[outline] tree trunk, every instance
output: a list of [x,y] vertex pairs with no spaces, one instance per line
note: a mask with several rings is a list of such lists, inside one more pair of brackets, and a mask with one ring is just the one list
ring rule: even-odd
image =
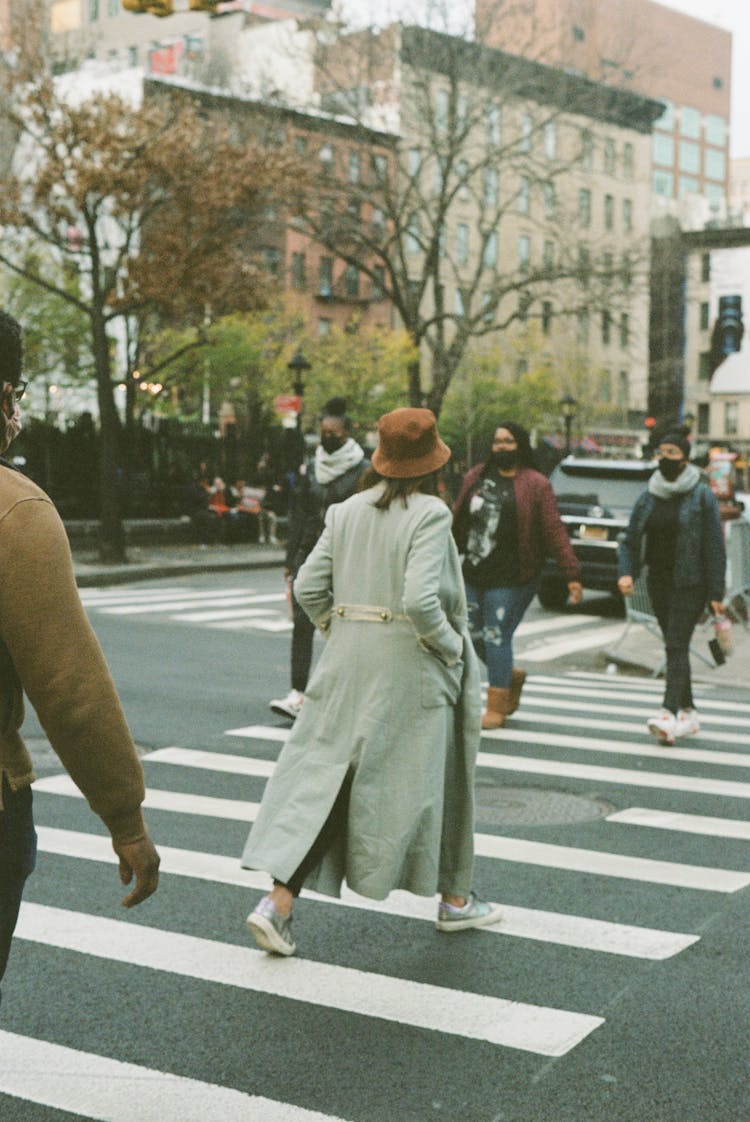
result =
[[409,403],[411,407],[422,407],[424,403],[421,384],[421,364],[418,356],[414,361],[410,362],[407,369],[408,377],[408,393]]
[[92,316],[94,351],[100,418],[100,457],[99,468],[100,514],[99,553],[100,561],[105,564],[123,563],[127,561],[119,491],[119,453],[120,421],[116,410],[112,385],[110,352],[103,317],[95,310]]

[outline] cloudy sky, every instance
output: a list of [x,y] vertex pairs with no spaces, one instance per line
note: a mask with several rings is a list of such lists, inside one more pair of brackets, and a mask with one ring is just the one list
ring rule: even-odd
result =
[[[750,0],[659,0],[663,5],[718,25],[733,32],[732,102],[731,156],[750,156]],[[433,12],[444,11],[446,22],[458,32],[466,22],[466,14],[473,6],[471,0],[333,0],[347,17],[356,21],[385,23],[392,19],[414,19],[422,8],[429,7]]]

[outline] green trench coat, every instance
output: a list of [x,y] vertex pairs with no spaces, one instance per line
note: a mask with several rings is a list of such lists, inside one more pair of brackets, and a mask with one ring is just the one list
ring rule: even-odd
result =
[[382,485],[328,509],[324,533],[297,577],[294,594],[314,623],[328,634],[327,643],[310,682],[303,707],[268,785],[241,860],[244,867],[263,870],[286,882],[302,862],[327,817],[346,774],[353,772],[347,827],[305,883],[307,887],[337,897],[343,878],[355,892],[380,900],[395,888],[429,896],[438,891],[467,896],[471,888],[474,850],[474,773],[480,736],[481,705],[479,668],[467,628],[465,592],[448,509],[438,498],[419,493],[380,512],[372,507]]

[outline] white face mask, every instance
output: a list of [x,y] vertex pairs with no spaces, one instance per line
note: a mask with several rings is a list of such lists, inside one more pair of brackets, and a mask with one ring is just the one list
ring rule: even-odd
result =
[[13,411],[9,417],[0,407],[0,420],[2,424],[0,428],[0,454],[4,454],[22,430],[22,418],[19,404],[15,402]]

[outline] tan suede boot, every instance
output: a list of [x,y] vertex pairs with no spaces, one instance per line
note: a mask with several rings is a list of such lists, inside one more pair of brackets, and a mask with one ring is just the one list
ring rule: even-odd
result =
[[526,672],[520,669],[513,667],[509,691],[509,701],[507,711],[507,715],[512,715],[518,708],[520,701],[521,692],[526,678]]
[[487,693],[487,708],[481,719],[481,727],[485,730],[497,729],[503,727],[508,709],[510,690],[506,688],[489,687]]

